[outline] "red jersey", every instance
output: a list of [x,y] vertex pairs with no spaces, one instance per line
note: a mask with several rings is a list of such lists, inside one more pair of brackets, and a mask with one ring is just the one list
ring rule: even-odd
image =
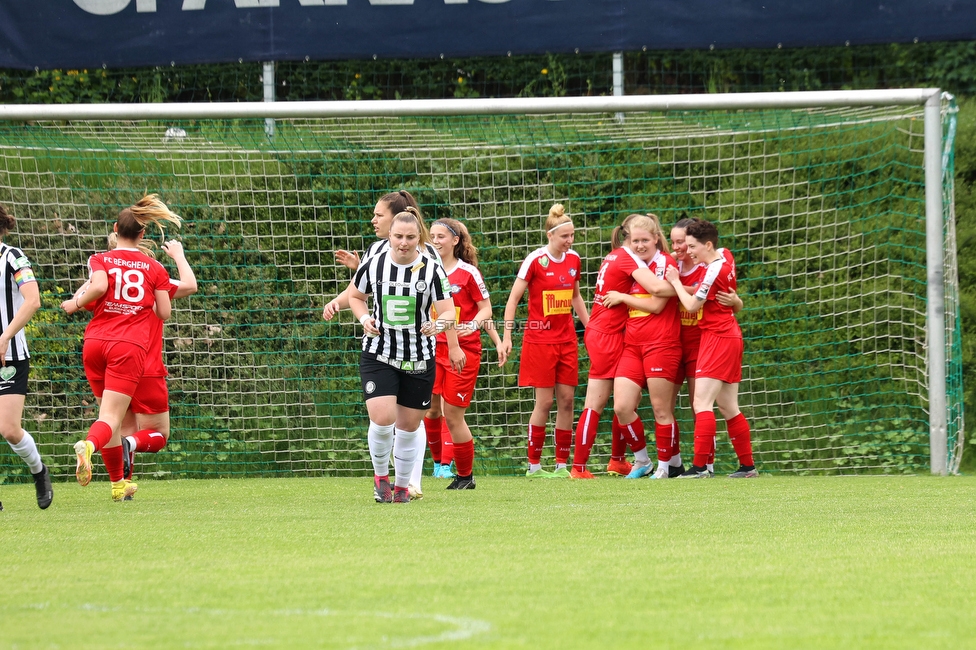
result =
[[[489,299],[489,294],[480,271],[474,266],[459,259],[453,270],[447,274],[450,285],[450,293],[455,305],[455,323],[468,322],[474,319],[478,312],[477,302]],[[462,348],[480,353],[482,347],[480,333],[476,333],[466,336],[457,338]],[[436,338],[438,343],[447,343],[446,333],[438,333]]]
[[94,314],[86,329],[85,338],[96,340],[127,340],[147,351],[151,348],[154,321],[160,321],[153,309],[155,302],[154,292],[159,289],[168,290],[170,282],[169,274],[160,263],[136,249],[116,249],[93,255],[88,259],[89,272],[105,271],[109,280],[106,293],[95,302]]
[[[679,311],[681,327],[681,337],[682,345],[685,350],[697,349],[701,336],[701,331],[697,326],[702,317],[704,306],[695,313],[688,312],[679,302]],[[707,267],[704,263],[699,263],[686,273],[681,275],[681,282],[683,286],[697,289],[705,275]],[[732,267],[733,275],[735,271],[735,263],[732,253],[727,249],[721,247],[718,251]]]
[[701,330],[710,332],[719,336],[736,337],[742,336],[732,308],[723,306],[715,300],[715,293],[720,292],[727,292],[736,290],[736,280],[734,264],[730,261],[723,255],[707,265],[704,276],[695,295],[699,300],[706,300],[700,311],[698,326]]
[[581,262],[579,256],[574,250],[570,250],[559,260],[551,256],[545,246],[529,254],[516,275],[528,283],[528,317],[522,342],[551,344],[577,342],[572,303],[574,290],[578,284],[581,272]]
[[[628,310],[629,318],[627,322],[624,343],[642,346],[678,346],[680,339],[680,323],[678,313],[678,300],[676,296],[669,299],[661,312],[656,314],[637,309]],[[676,267],[676,261],[668,254],[658,251],[648,266],[657,278],[664,278],[666,267]],[[629,292],[639,298],[652,298],[638,282],[633,282]]]
[[597,275],[594,299],[587,327],[606,333],[616,333],[624,330],[628,317],[628,308],[622,303],[609,309],[602,304],[602,298],[610,291],[625,293],[629,292],[633,283],[632,273],[639,268],[646,268],[647,264],[628,248],[621,247],[612,251],[604,259]]

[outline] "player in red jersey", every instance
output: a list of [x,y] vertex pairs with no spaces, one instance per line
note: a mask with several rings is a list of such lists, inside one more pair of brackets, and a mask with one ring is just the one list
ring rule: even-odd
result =
[[[150,339],[151,348],[147,352],[145,370],[121,425],[120,434],[122,438],[124,478],[131,481],[135,451],[157,453],[166,445],[170,432],[169,396],[166,378],[169,374],[163,359],[163,321],[157,318],[153,323],[153,333]],[[198,288],[194,272],[187,261],[180,241],[173,240],[162,244],[161,248],[177,265],[178,280],[171,280],[167,290],[172,300],[194,294]],[[146,255],[155,259],[154,245],[143,238],[138,247]],[[113,232],[109,237],[109,248],[117,247],[117,234]],[[86,281],[74,296],[79,298],[90,284]],[[89,303],[85,309],[94,310],[94,303]]]
[[671,400],[680,362],[678,303],[673,290],[664,279],[666,269],[676,267],[676,263],[669,253],[666,237],[657,219],[650,216],[631,222],[632,247],[646,261],[655,281],[645,283],[647,288],[633,282],[628,293],[608,292],[603,303],[609,306],[624,305],[629,308],[623,352],[617,365],[613,387],[615,413],[620,426],[625,430],[627,440],[635,450],[635,463],[627,478],[635,479],[650,475],[653,467],[647,452],[644,428],[637,413],[643,387],[647,386],[654,414],[657,457],[666,469],[676,431]]
[[168,274],[159,262],[147,256],[138,248],[147,224],[167,222],[178,226],[182,221],[155,195],[148,195],[132,206],[121,211],[114,228],[118,236],[118,248],[89,257],[90,285],[82,296],[64,301],[61,307],[70,315],[94,302],[94,314],[86,329],[83,353],[85,372],[96,398],[100,398],[98,418],[91,426],[86,438],[74,444],[77,461],[76,476],[80,485],[88,485],[92,475],[91,455],[100,449],[112,484],[112,499],[119,501],[132,496],[138,486],[124,479],[123,454],[119,431],[123,419],[142,376],[153,330],[153,319],[167,320],[171,312]]
[[[702,312],[689,313],[679,303],[681,326],[682,361],[674,391],[673,406],[676,407],[678,394],[681,384],[687,380],[688,387],[689,405],[694,403],[695,373],[701,335],[701,331],[697,326]],[[688,254],[685,229],[694,220],[686,218],[677,222],[671,231],[671,239],[673,255],[678,263],[679,272],[682,284],[690,294],[695,292],[705,274],[707,264],[693,262]],[[716,299],[721,305],[732,308],[734,313],[738,313],[744,305],[733,289],[729,292],[716,292]],[[669,477],[674,477],[680,474],[679,468],[682,468],[676,423],[675,444],[671,450],[672,458],[670,464]],[[735,270],[735,263],[731,252],[726,248],[718,249]],[[714,447],[706,464],[708,471],[714,475]],[[664,478],[660,469],[654,476]]]
[[[571,248],[574,238],[574,226],[561,203],[551,207],[545,226],[548,244],[534,251],[523,261],[507,302],[504,314],[505,329],[499,353],[509,357],[512,347],[512,333],[516,311],[523,295],[528,291],[528,318],[525,324],[519,370],[519,385],[535,387],[535,403],[528,425],[528,476],[553,477],[570,477],[567,465],[572,444],[572,425],[574,392],[578,381],[578,344],[573,316],[573,311],[585,327],[590,319],[579,289],[581,266],[579,255]],[[542,471],[541,457],[546,435],[546,426],[554,395],[557,409],[555,424],[555,449],[556,471],[552,473]]]
[[[599,420],[612,391],[618,362],[624,347],[624,329],[628,319],[628,306],[618,302],[610,306],[604,303],[604,297],[611,292],[627,293],[635,283],[650,283],[655,279],[646,262],[633,249],[631,238],[632,224],[639,220],[646,229],[654,219],[644,215],[631,214],[612,233],[612,250],[604,259],[597,275],[594,300],[584,339],[590,362],[590,368],[584,407],[576,428],[576,440],[571,477],[590,480],[594,475],[585,468],[598,431]],[[607,469],[608,474],[627,476],[633,468],[625,460],[627,442],[624,429],[614,414],[612,425],[611,457]]]
[[[477,252],[466,227],[455,219],[441,218],[430,225],[430,234],[433,245],[440,254],[447,275],[456,312],[455,317],[458,341],[467,359],[462,370],[458,372],[453,369],[449,355],[447,337],[444,332],[437,335],[435,384],[430,408],[425,415],[425,430],[435,469],[435,477],[456,478],[450,470],[450,463],[453,458],[456,464],[458,489],[470,483],[473,468],[474,450],[473,439],[464,415],[471,402],[481,362],[482,346],[480,332],[483,325],[491,320],[492,310],[489,295],[481,274],[477,267]],[[493,327],[488,332],[496,347],[500,349],[501,341]],[[507,358],[499,353],[499,365],[503,365]],[[450,459],[441,451],[451,450]],[[447,425],[446,430],[442,425],[442,413]]]
[[695,423],[694,458],[693,465],[680,478],[707,478],[711,476],[706,466],[709,454],[714,448],[716,424],[713,408],[716,404],[726,421],[730,439],[740,463],[739,469],[728,476],[732,478],[753,478],[758,476],[753,457],[748,421],[738,408],[738,385],[740,381],[743,346],[742,334],[732,309],[719,304],[715,298],[718,291],[728,292],[736,289],[735,269],[718,250],[718,231],[714,224],[697,218],[685,228],[689,255],[693,260],[707,265],[705,275],[695,293],[691,294],[683,287],[678,269],[668,269],[665,277],[672,285],[686,311],[692,314],[702,310],[698,326],[702,331],[696,370],[696,382],[694,399]]

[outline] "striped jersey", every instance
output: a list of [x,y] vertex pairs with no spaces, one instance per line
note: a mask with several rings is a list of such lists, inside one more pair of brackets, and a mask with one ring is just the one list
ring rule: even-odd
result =
[[[21,250],[4,244],[0,243],[0,331],[4,331],[14,319],[17,312],[25,301],[19,287],[29,282],[36,282],[30,262]],[[21,328],[11,340],[4,359],[11,361],[19,361],[29,358],[25,331]]]
[[390,250],[387,248],[363,260],[355,274],[352,282],[358,290],[373,297],[372,314],[380,333],[377,337],[363,337],[363,352],[401,361],[413,361],[435,359],[435,337],[422,335],[420,330],[424,322],[429,321],[433,303],[450,297],[450,285],[442,264],[423,252],[410,265],[401,265],[394,262]]

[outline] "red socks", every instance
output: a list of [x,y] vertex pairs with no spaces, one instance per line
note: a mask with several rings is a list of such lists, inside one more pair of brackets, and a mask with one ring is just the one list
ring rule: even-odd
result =
[[454,460],[456,467],[456,474],[459,476],[471,476],[473,471],[474,447],[473,439],[466,442],[453,445],[454,453]]
[[436,419],[424,418],[424,422],[427,439],[433,461],[436,465],[441,463],[441,418]]
[[555,428],[554,431],[555,453],[555,462],[558,464],[564,464],[568,463],[569,458],[572,445],[573,432],[571,430]]
[[110,441],[112,435],[112,430],[109,424],[100,420],[96,420],[90,427],[88,434],[86,439],[93,443],[95,452],[101,449]]
[[626,457],[627,439],[624,431],[615,413],[614,415],[611,427],[611,460],[618,461],[625,461]]
[[677,420],[673,424],[673,439],[671,451],[671,455],[672,457],[680,455],[680,433],[679,426]]
[[141,452],[156,453],[164,447],[167,441],[166,437],[160,432],[150,429],[140,430],[131,436],[136,440],[136,447],[134,451]]
[[451,462],[456,460],[456,451],[452,436],[448,426],[446,424],[446,419],[442,419],[441,446],[441,465],[449,465]]
[[124,476],[123,449],[121,445],[113,447],[104,447],[100,450],[103,461],[111,481],[115,482],[123,480]]
[[695,420],[694,443],[694,455],[693,464],[697,467],[705,467],[708,461],[709,454],[713,452],[715,444],[716,430],[716,419],[713,411],[705,411],[696,413]]
[[741,412],[726,423],[731,442],[741,465],[751,467],[755,465],[752,452],[750,427],[747,420]]
[[668,424],[655,423],[655,435],[658,461],[665,462],[669,461],[673,454],[673,449],[675,448],[676,432],[677,428],[676,423]]
[[528,426],[528,450],[527,454],[530,464],[537,464],[541,463],[541,457],[546,435],[546,430],[544,426],[537,426],[530,424]]
[[598,429],[599,421],[599,417],[593,409],[585,408],[581,415],[576,430],[576,443],[573,458],[573,468],[581,472],[585,470]]
[[637,452],[646,448],[646,436],[643,424],[639,417],[632,422],[626,425],[620,425],[625,436],[626,441],[629,445],[632,452]]

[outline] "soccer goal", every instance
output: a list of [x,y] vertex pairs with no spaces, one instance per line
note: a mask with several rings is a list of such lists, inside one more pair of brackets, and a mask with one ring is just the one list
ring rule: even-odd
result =
[[[0,199],[19,220],[6,242],[23,247],[35,265],[45,305],[29,325],[33,381],[24,420],[62,476],[73,470],[70,442],[81,436],[96,413],[79,359],[85,318],[66,318],[55,307],[84,278],[87,255],[103,248],[116,214],[146,192],[157,192],[187,220],[181,237],[200,284],[199,294],[177,303],[165,337],[174,434],[163,453],[140,456],[136,473],[169,476],[351,475],[370,471],[365,439],[367,422],[358,381],[359,328],[347,312],[331,323],[321,321],[321,306],[345,286],[351,273],[334,261],[335,249],[363,250],[373,239],[369,219],[381,194],[405,188],[418,197],[429,221],[446,215],[466,222],[474,237],[498,319],[523,256],[544,243],[543,221],[552,202],[564,202],[577,227],[575,247],[583,259],[582,289],[587,302],[613,227],[631,212],[656,212],[667,229],[685,215],[717,222],[722,244],[735,254],[744,309],[739,316],[746,339],[741,403],[752,423],[757,461],[764,472],[810,474],[953,472],[958,467],[963,441],[960,328],[953,211],[954,103],[934,89],[909,90],[716,95],[352,102],[34,106],[0,106]],[[518,334],[513,361],[500,369],[487,336],[478,390],[467,417],[477,442],[477,473],[513,474],[522,470],[532,391],[517,388]],[[609,450],[609,408],[594,452],[596,468]],[[683,396],[677,413],[689,452],[693,419]],[[733,466],[734,456],[719,424],[719,469]],[[578,414],[589,364],[582,346]],[[21,470],[9,454],[0,458],[7,475]]]

